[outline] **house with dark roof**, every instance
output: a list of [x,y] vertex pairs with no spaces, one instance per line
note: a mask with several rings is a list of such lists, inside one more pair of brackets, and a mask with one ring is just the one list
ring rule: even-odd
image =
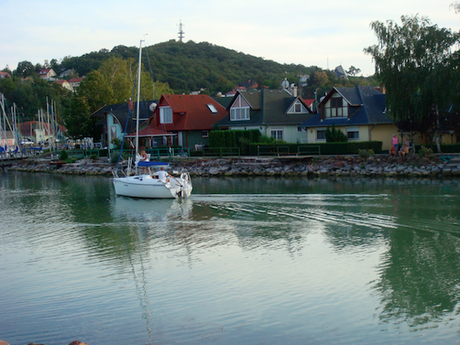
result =
[[[96,124],[102,126],[102,131],[103,135],[102,140],[102,145],[113,148],[113,139],[117,139],[122,140],[125,132],[128,134],[136,130],[136,125],[137,117],[135,114],[137,107],[137,103],[129,101],[128,103],[124,103],[112,105],[107,105],[94,112],[91,116],[100,119]],[[153,101],[141,101],[139,104],[139,123],[141,124],[146,121],[152,116],[154,108],[156,107],[156,103]]]
[[177,145],[183,147],[194,148],[198,145],[209,145],[209,133],[215,124],[220,120],[227,115],[226,109],[214,99],[207,95],[162,95],[154,112],[153,116],[149,119],[148,124],[143,127],[175,134],[173,137],[168,137],[168,145]]
[[301,97],[293,95],[288,91],[283,89],[275,90],[267,89],[246,91],[238,90],[227,108],[228,114],[216,124],[222,129],[239,130],[244,130],[257,129],[264,135],[280,140],[293,143],[306,141],[306,134],[302,131],[301,124],[313,116],[311,109]]
[[387,151],[390,148],[392,135],[398,130],[392,119],[386,111],[386,106],[385,95],[376,88],[367,86],[357,86],[352,88],[334,88],[323,98],[318,106],[318,113],[300,125],[305,129],[308,139],[308,143],[315,143],[326,142],[325,134],[328,127],[332,128],[333,124],[336,129],[342,130],[347,136],[349,141],[380,141],[383,143],[382,148]]

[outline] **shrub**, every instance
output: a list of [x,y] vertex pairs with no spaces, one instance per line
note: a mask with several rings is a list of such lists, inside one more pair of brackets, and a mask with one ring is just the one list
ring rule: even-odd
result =
[[338,130],[334,127],[336,126],[334,124],[331,131],[328,126],[325,134],[326,138],[326,142],[330,143],[335,142],[347,142],[348,140],[347,136],[340,130]]
[[63,150],[64,151],[61,151],[59,158],[62,161],[66,161],[68,158],[68,154],[67,152]]
[[373,149],[358,149],[358,155],[362,158],[367,158],[371,156],[374,157],[375,153]]
[[420,149],[419,153],[421,157],[425,157],[431,155],[433,152],[434,151],[430,148],[428,148],[424,146],[423,145]]

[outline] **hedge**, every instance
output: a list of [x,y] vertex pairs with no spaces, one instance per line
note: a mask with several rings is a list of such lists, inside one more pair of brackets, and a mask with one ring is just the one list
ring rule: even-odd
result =
[[210,132],[209,143],[210,147],[240,147],[242,155],[249,154],[250,150],[250,144],[261,140],[261,134],[259,130],[255,129],[256,130],[214,130]]
[[[447,145],[441,145],[441,149],[442,153],[460,153],[460,144],[451,144]],[[436,154],[437,150],[437,146],[436,143],[431,143],[433,144],[421,145],[417,145],[415,146],[416,152],[419,152],[421,146],[426,146],[424,147],[431,148]]]
[[[362,149],[368,150],[372,149],[376,153],[380,153],[382,150],[382,142],[373,141],[369,142],[356,142],[326,143],[304,144],[293,144],[289,143],[279,144],[277,145],[279,146],[289,147],[289,154],[297,154],[299,146],[319,146],[320,148],[321,155],[325,155],[358,154],[358,150]],[[257,146],[268,146],[272,147],[277,146],[273,144],[258,143],[250,144],[249,155],[257,155]]]

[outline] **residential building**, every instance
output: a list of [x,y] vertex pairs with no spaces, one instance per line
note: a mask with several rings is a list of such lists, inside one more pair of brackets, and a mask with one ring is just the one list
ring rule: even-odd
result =
[[246,91],[238,90],[227,108],[228,114],[216,124],[223,129],[240,130],[258,129],[264,135],[288,142],[295,143],[304,141],[305,136],[300,125],[313,115],[309,107],[302,98],[284,89],[275,90],[267,89]]
[[57,80],[53,83],[55,83],[68,90],[73,92],[73,89],[71,85],[68,81],[64,80]]
[[45,143],[43,142],[49,141],[50,138],[54,138],[54,140],[64,140],[66,136],[67,131],[65,127],[51,124],[51,123],[35,121],[27,121],[19,124],[19,131],[21,139],[30,139],[36,144]]
[[48,69],[44,69],[40,70],[39,74],[40,78],[50,81],[54,80],[56,75],[55,71],[51,68],[46,68]]
[[325,134],[328,127],[336,126],[335,128],[343,131],[347,136],[349,141],[382,141],[382,150],[389,150],[391,143],[391,137],[398,130],[393,121],[386,111],[386,106],[385,95],[376,88],[367,86],[357,86],[352,88],[333,88],[321,101],[318,106],[318,113],[313,116],[302,124],[307,135],[307,139],[308,143],[317,143],[326,142]]
[[[104,106],[90,116],[101,119],[97,124],[103,127],[101,140],[102,146],[112,148],[114,147],[113,140],[116,139],[122,140],[125,132],[132,133],[136,128],[136,123],[137,117],[135,114],[137,107],[136,103],[129,101],[128,103],[124,103]],[[141,101],[139,104],[139,124],[145,123],[153,114],[156,104],[154,101]],[[147,147],[151,147],[146,137],[141,144]],[[140,126],[141,130],[146,126]],[[168,134],[163,133],[160,136]]]
[[0,79],[9,78],[11,78],[11,76],[8,72],[4,72],[0,71]]
[[73,92],[76,92],[76,90],[80,85],[80,84],[83,80],[84,77],[80,78],[73,78],[69,79],[69,83],[72,88]]
[[[168,137],[167,145],[176,145],[193,149],[199,146],[209,145],[209,133],[216,123],[227,115],[227,110],[209,95],[199,95],[162,95],[154,112],[154,115],[149,119],[147,127],[153,129],[160,130],[166,132],[173,133],[174,137]],[[159,144],[164,145],[164,142]]]

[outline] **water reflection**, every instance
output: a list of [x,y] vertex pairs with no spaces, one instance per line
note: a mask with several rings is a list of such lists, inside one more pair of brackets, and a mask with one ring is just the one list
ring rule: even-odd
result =
[[[342,330],[342,341],[371,343],[413,342],[411,331],[417,331],[429,341],[458,341],[460,282],[460,207],[459,187],[457,181],[364,179],[215,179],[194,179],[194,196],[184,200],[138,200],[115,196],[109,179],[39,174],[1,174],[0,179],[0,224],[0,281],[8,277],[5,289],[10,300],[0,296],[0,305],[16,320],[23,316],[16,305],[21,305],[20,296],[37,304],[36,316],[47,311],[50,295],[26,289],[31,281],[39,280],[60,290],[63,278],[72,281],[82,279],[98,287],[75,299],[76,304],[88,300],[86,318],[91,318],[92,303],[100,309],[115,308],[117,316],[109,330],[119,335],[119,314],[135,320],[123,337],[140,343],[177,342],[198,343],[212,333],[223,343],[260,342],[260,336],[269,332],[274,336],[263,343],[276,343],[276,334],[290,334],[285,340],[291,343],[311,342],[334,343],[337,339],[324,330],[334,326]],[[0,314],[0,333],[14,335],[24,329],[4,329],[6,321]],[[93,336],[92,343],[104,344],[104,337]],[[93,298],[100,290],[106,300]],[[33,331],[39,332],[43,325],[38,325]],[[61,295],[75,295],[75,290]]]
[[459,303],[460,293],[460,241],[458,237],[445,232],[424,232],[399,228],[389,235],[390,245],[388,252],[383,255],[379,268],[380,278],[372,285],[380,300],[379,317],[381,322],[398,324],[405,321],[409,327],[415,330],[421,330],[427,327],[438,327],[441,323],[446,324],[455,321],[460,309]]

